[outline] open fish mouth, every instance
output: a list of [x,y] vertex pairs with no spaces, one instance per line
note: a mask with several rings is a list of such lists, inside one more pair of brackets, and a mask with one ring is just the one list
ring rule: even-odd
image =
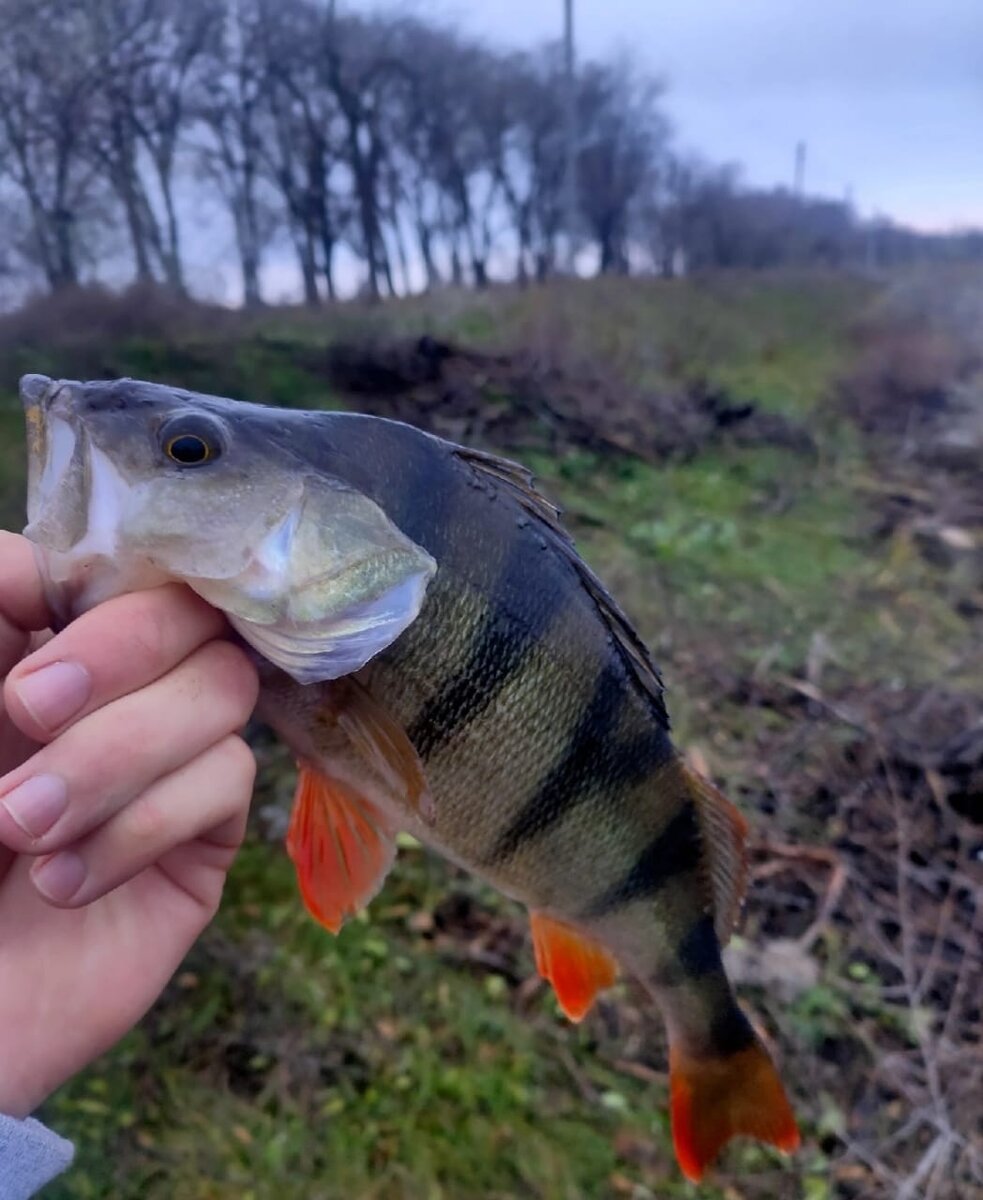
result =
[[[79,432],[65,397],[56,406],[52,403],[65,389],[62,384],[42,375],[27,375],[20,382],[20,396],[25,413],[28,457],[27,525],[23,533],[32,543],[43,584],[46,603],[53,616],[56,629],[64,626],[71,619],[74,603],[65,575],[64,555],[83,532],[79,519],[82,496],[71,494],[70,474],[80,458]],[[57,513],[76,514],[71,528],[66,528],[64,520],[57,517]]]
[[118,570],[109,564],[116,549],[117,531],[125,502],[125,490],[117,471],[91,441],[75,405],[80,385],[39,375],[27,375],[21,380],[20,394],[25,413],[28,449],[28,523],[23,533],[33,544],[49,609],[58,628],[117,590]]
[[[83,449],[80,445],[81,430],[72,409],[69,384],[39,375],[27,375],[20,382],[20,396],[25,411],[28,457],[28,525],[24,534],[36,542],[41,536],[49,545],[55,531],[50,527],[55,510],[72,509],[82,496],[64,496],[59,493],[71,483],[70,476],[74,469],[77,475],[81,475]],[[57,540],[59,549],[67,550],[75,539],[65,529]],[[75,485],[83,483],[79,477]]]

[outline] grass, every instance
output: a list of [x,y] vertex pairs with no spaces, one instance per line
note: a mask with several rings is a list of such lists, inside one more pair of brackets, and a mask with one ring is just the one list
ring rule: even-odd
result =
[[[78,1167],[46,1192],[56,1200],[126,1199],[383,1200],[577,1200],[693,1196],[671,1162],[661,1035],[624,984],[579,1028],[561,1021],[547,992],[523,984],[533,973],[522,913],[416,848],[407,848],[371,910],[333,940],[304,916],[284,851],[263,839],[258,823],[233,872],[220,916],[148,1019],[107,1057],[52,1098],[44,1115],[79,1146]],[[572,449],[560,457],[528,456],[546,490],[566,506],[580,545],[647,636],[666,672],[677,738],[699,744],[735,790],[754,798],[761,786],[757,749],[764,739],[795,724],[785,713],[747,706],[719,680],[802,676],[818,636],[828,648],[828,678],[896,686],[972,686],[973,669],[952,580],[922,560],[906,540],[873,537],[872,460],[854,430],[826,404],[852,353],[847,327],[870,300],[871,285],[831,276],[807,279],[717,279],[679,283],[611,281],[464,297],[453,292],[371,311],[351,307],[329,317],[272,312],[242,326],[130,332],[120,338],[0,340],[0,385],[9,390],[22,369],[72,376],[127,374],[245,398],[304,405],[344,402],[324,385],[323,355],[334,336],[432,333],[489,348],[520,345],[547,357],[568,346],[640,387],[713,386],[810,424],[817,452],[726,444],[659,466]],[[842,1034],[859,1012],[838,977],[847,968],[832,949],[819,983],[786,1007],[759,989],[744,993],[800,1053],[785,1063],[803,1117],[808,1149],[791,1165],[751,1145],[729,1151],[726,1173],[698,1193],[707,1197],[830,1197],[830,1140],[846,1121],[843,1096],[813,1089],[807,1064],[825,1039]],[[24,484],[19,414],[0,398],[0,515],[17,528]],[[289,801],[289,765],[264,744],[259,809]],[[822,841],[823,817],[805,815],[797,832]],[[890,1019],[872,992],[864,1019]]]
[[[336,940],[312,924],[299,909],[291,868],[282,854],[254,841],[239,858],[217,928],[193,954],[164,1004],[95,1072],[74,1082],[50,1104],[50,1119],[79,1138],[81,1169],[64,1186],[64,1196],[231,1197],[443,1197],[535,1195],[566,1197],[601,1194],[617,1167],[616,1142],[661,1130],[664,1098],[591,1057],[589,1033],[560,1046],[551,1031],[556,1019],[543,997],[525,1017],[513,1011],[501,976],[450,965],[423,932],[414,932],[414,919],[442,899],[447,877],[418,850],[405,850],[397,873],[370,911]],[[601,1101],[589,1114],[570,1092],[567,1053]],[[214,1044],[222,1048],[218,1062],[198,1071],[194,1065],[215,1058]],[[122,1160],[106,1148],[119,1140],[126,1145]]]

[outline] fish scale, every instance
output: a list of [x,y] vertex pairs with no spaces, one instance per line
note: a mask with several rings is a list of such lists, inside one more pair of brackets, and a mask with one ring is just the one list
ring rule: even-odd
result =
[[686,1175],[697,1180],[730,1137],[750,1134],[789,1151],[799,1142],[795,1122],[772,1062],[735,1001],[719,953],[740,908],[746,877],[745,820],[715,789],[688,770],[671,743],[660,675],[630,623],[579,556],[551,506],[521,467],[395,422],[355,414],[284,411],[132,381],[77,383],[33,376],[21,386],[30,432],[29,535],[41,548],[49,595],[70,616],[114,593],[177,578],[222,610],[260,658],[260,713],[297,754],[300,780],[287,840],[304,900],[313,916],[335,932],[381,888],[396,856],[395,835],[404,830],[529,908],[537,969],[550,981],[566,1014],[579,1021],[620,967],[638,978],[662,1013],[669,1031],[672,1120],[677,1156]]

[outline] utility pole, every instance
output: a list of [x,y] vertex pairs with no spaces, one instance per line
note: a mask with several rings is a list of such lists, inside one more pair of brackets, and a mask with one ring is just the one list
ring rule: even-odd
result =
[[804,189],[806,158],[806,151],[807,149],[805,141],[800,141],[796,144],[795,155],[794,178],[794,194],[798,197],[802,197]]
[[575,270],[576,248],[576,232],[578,221],[577,168],[577,97],[574,49],[574,23],[573,0],[564,0],[565,26],[564,46],[565,72],[564,136],[565,140],[564,212],[567,234],[565,270],[572,275]]

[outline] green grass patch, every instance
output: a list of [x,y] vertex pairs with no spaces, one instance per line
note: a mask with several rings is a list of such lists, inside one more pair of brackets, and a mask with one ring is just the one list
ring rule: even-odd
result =
[[[431,907],[452,888],[475,889],[419,850],[404,851],[390,881],[368,912],[333,939],[302,912],[291,868],[281,847],[248,844],[234,868],[220,918],[148,1021],[92,1071],[74,1081],[47,1106],[46,1117],[81,1146],[78,1167],[51,1191],[64,1198],[187,1197],[460,1198],[521,1196],[579,1200],[606,1194],[612,1174],[626,1172],[614,1147],[628,1137],[658,1147],[668,1196],[684,1193],[671,1163],[664,1092],[622,1075],[596,1053],[599,1026],[594,1019],[576,1031],[560,1020],[545,993],[529,1013],[516,1012],[511,988],[500,974],[447,961],[447,950],[413,928],[412,916]],[[575,1076],[595,1097],[588,1104],[572,1085]]]

